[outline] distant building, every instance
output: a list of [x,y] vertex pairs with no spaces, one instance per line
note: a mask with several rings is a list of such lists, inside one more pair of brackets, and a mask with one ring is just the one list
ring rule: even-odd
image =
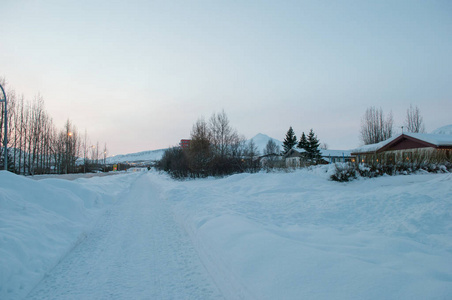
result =
[[[342,150],[330,150],[320,149],[320,153],[322,160],[318,161],[323,164],[329,163],[344,162],[354,162],[356,158],[352,157],[352,156],[350,151]],[[297,168],[310,163],[310,159],[308,158],[304,149],[294,150],[296,149],[290,149],[284,156],[285,161],[287,167]]]
[[186,139],[181,139],[180,144],[179,144],[182,149],[188,149],[190,146],[190,141],[192,140]]
[[347,150],[332,150],[320,149],[322,159],[326,162],[330,163],[343,162],[355,162],[355,158],[352,156],[351,151]]
[[283,157],[284,157],[286,165],[286,167],[295,168],[301,167],[303,162],[307,161],[306,160],[305,150],[301,149],[302,150],[298,151],[294,149],[290,149]]

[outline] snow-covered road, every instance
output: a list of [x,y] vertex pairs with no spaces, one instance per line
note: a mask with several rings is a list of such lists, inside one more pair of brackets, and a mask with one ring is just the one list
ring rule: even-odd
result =
[[120,201],[108,209],[88,236],[77,246],[32,290],[26,299],[197,299],[217,299],[222,297],[200,260],[187,235],[175,221],[168,205],[160,196],[159,187],[153,184],[150,177],[143,174],[119,197]]

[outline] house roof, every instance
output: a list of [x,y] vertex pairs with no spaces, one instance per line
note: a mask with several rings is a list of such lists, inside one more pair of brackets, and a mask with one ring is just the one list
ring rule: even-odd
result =
[[452,149],[452,135],[440,134],[409,133],[404,133],[394,137],[376,144],[366,145],[355,149],[351,151],[353,155],[362,154],[377,153],[385,151],[393,150],[412,149],[429,147],[443,149]]
[[341,157],[345,156],[347,157],[351,156],[351,151],[349,150],[330,150],[320,149],[321,155],[323,157]]
[[300,149],[300,151],[294,149],[290,149],[284,156],[284,158],[295,157],[300,157],[302,156],[301,152],[305,152],[305,150],[304,149]]
[[[344,157],[342,156],[350,157],[351,155],[351,151],[349,150],[330,150],[320,149],[320,153],[322,157]],[[307,150],[301,149],[290,149],[288,153],[283,156],[286,157],[302,157],[306,151]]]
[[452,135],[448,134],[434,134],[414,133],[406,133],[403,135],[409,136],[413,138],[427,142],[434,145],[438,147],[452,146]]

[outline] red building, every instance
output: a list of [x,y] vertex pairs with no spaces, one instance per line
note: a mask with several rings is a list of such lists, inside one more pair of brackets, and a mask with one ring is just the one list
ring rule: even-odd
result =
[[180,147],[183,149],[188,149],[190,146],[190,140],[186,139],[181,139],[180,143]]

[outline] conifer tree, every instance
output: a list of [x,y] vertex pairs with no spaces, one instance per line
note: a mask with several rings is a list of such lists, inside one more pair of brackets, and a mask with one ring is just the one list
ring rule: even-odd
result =
[[319,146],[319,141],[313,131],[313,129],[311,129],[308,135],[307,140],[308,145],[307,146],[308,157],[312,159],[312,161],[313,161],[317,162],[321,157]]
[[283,146],[284,152],[282,153],[286,154],[287,152],[295,147],[297,143],[297,139],[293,130],[292,127],[290,127],[283,142]]
[[307,151],[308,145],[308,143],[305,133],[303,132],[299,142],[297,146],[298,148],[303,149]]

